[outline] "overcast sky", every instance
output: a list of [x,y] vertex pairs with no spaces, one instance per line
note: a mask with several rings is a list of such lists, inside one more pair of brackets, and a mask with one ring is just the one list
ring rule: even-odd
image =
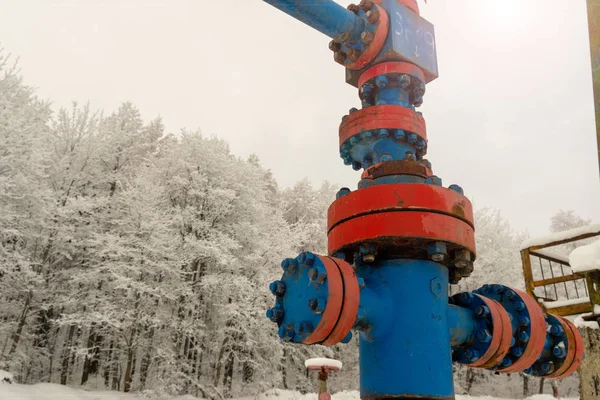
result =
[[[352,107],[360,105],[356,89],[344,83],[344,69],[333,61],[327,46],[329,39],[259,0],[37,0],[0,0],[0,41],[6,50],[20,57],[20,66],[26,82],[57,107],[68,106],[73,99],[112,112],[122,101],[133,101],[147,120],[160,115],[169,131],[176,132],[181,128],[200,129],[207,135],[215,134],[230,141],[232,152],[243,157],[255,152],[284,187],[306,177],[316,184],[324,180],[355,189],[360,174],[344,165],[337,152],[337,129],[342,116]],[[535,234],[547,233],[550,217],[559,209],[571,209],[600,223],[600,188],[595,133],[585,0],[429,0],[428,4],[420,3],[423,16],[435,25],[440,77],[428,85],[422,109],[428,128],[429,147],[428,158],[445,185],[460,184],[477,207],[498,207],[515,228]],[[338,1],[345,6],[351,1]]]

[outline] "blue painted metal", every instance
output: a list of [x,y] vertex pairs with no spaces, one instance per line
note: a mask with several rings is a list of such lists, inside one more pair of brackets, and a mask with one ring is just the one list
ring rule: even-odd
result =
[[384,48],[383,53],[387,50],[391,51],[401,59],[412,63],[418,66],[427,75],[434,77],[439,76],[437,61],[435,34],[433,25],[403,5],[397,2],[392,0],[389,4],[391,28],[390,43],[387,44],[390,48]]
[[[365,280],[366,286],[374,292],[361,292],[361,308],[367,321],[371,311],[375,314],[370,323],[356,327],[361,331],[359,346],[361,367],[360,372],[360,398],[394,397],[407,396],[434,398],[452,398],[454,394],[453,389],[448,316],[448,269],[435,262],[420,260],[387,260],[376,263],[371,267],[359,267],[356,274]],[[369,297],[376,291],[379,301],[374,301]],[[461,318],[460,314],[455,314],[453,318]],[[377,318],[381,313],[385,313],[381,318]],[[380,321],[386,321],[384,325],[380,325]]]
[[343,35],[347,32],[350,32],[349,40],[358,40],[365,27],[365,21],[332,0],[263,0],[296,19],[300,21],[333,39]]
[[324,266],[320,259],[315,257],[310,253],[301,253],[298,257],[285,259],[282,263],[283,274],[280,280],[272,282],[269,288],[273,294],[277,296],[275,306],[267,311],[267,317],[272,321],[278,323],[280,337],[285,341],[300,343],[308,337],[321,320],[322,310],[329,294]]
[[366,131],[360,134],[352,137],[341,145],[340,152],[340,157],[344,160],[345,164],[356,166],[356,169],[367,168],[382,161],[399,160],[407,159],[407,153],[413,154],[418,153],[420,157],[425,154],[426,146],[424,140],[415,134],[401,130],[379,129],[375,131]]
[[450,304],[448,310],[448,321],[451,344],[454,347],[460,346],[473,341],[478,328],[476,318],[472,311],[466,308]]

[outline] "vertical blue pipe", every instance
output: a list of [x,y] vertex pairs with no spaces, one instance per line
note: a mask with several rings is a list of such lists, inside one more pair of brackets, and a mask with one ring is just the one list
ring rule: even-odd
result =
[[368,287],[378,283],[377,293],[385,286],[387,294],[381,299],[387,326],[382,329],[377,326],[378,321],[374,321],[372,328],[361,332],[359,345],[360,359],[360,381],[361,399],[375,399],[387,397],[406,398],[426,398],[445,399],[454,398],[450,337],[448,321],[448,269],[444,266],[427,260],[384,260],[371,267],[358,267],[357,274],[364,279]]
[[365,23],[363,19],[338,4],[332,0],[263,0],[267,3],[272,5],[280,10],[333,39],[347,32],[351,32],[350,36],[354,39],[357,39],[364,29]]

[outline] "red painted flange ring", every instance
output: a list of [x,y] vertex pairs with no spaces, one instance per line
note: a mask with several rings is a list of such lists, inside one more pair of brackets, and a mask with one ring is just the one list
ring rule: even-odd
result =
[[379,15],[378,25],[374,33],[373,40],[361,54],[357,60],[348,64],[344,64],[344,67],[353,70],[360,70],[370,63],[380,52],[386,40],[389,29],[389,18],[387,13],[384,8],[377,5],[375,6]]
[[354,323],[357,316],[360,300],[360,290],[354,269],[346,262],[338,258],[329,257],[338,267],[344,282],[344,297],[339,318],[331,333],[322,344],[328,346],[334,345],[342,341],[350,331]]
[[423,71],[413,64],[405,62],[383,62],[385,63],[378,64],[366,70],[360,75],[358,82],[358,88],[362,87],[366,82],[380,75],[385,75],[395,73],[407,74],[419,79],[422,83],[426,83]]
[[544,377],[545,378],[551,378],[558,379],[566,377],[565,372],[569,370],[575,359],[576,351],[576,340],[574,335],[570,327],[567,323],[567,320],[556,315],[554,315],[561,325],[567,337],[567,353],[560,367],[555,371],[551,374]]
[[510,319],[507,312],[494,300],[475,294],[479,298],[484,302],[490,311],[493,326],[492,339],[486,352],[476,361],[467,365],[471,367],[486,368],[496,364],[509,352],[512,334]]
[[[570,375],[576,371],[579,367],[583,359],[584,351],[584,345],[583,340],[580,333],[575,325],[570,321],[565,318],[554,316],[558,319],[561,319],[563,324],[568,326],[574,339],[574,357],[572,362],[568,368],[559,376],[553,377],[554,379],[558,379],[566,377]],[[570,352],[570,345],[569,350]]]
[[427,141],[425,120],[421,115],[410,109],[405,107],[394,105],[380,105],[363,108],[345,117],[339,127],[339,142],[340,146],[354,135],[367,131],[383,129],[400,129],[417,134],[423,139]]
[[472,203],[463,195],[452,190],[435,185],[414,183],[377,185],[355,191],[341,197],[333,202],[328,209],[328,222],[327,226],[328,232],[344,221],[363,215],[389,211],[431,211],[435,213],[448,215],[467,223],[470,227],[474,226]]
[[361,179],[374,179],[385,176],[394,175],[412,175],[419,176],[425,179],[433,175],[431,169],[419,162],[406,160],[389,160],[391,161],[381,162],[376,164],[364,170],[361,176]]
[[511,343],[512,339],[512,325],[510,319],[510,317],[507,312],[501,304],[494,300],[490,299],[501,317],[502,328],[500,333],[501,337],[501,342],[496,353],[491,359],[480,367],[485,368],[489,368],[495,365],[503,359],[507,355],[510,350]]
[[383,212],[364,215],[344,221],[333,227],[328,234],[328,246],[329,254],[333,254],[347,246],[356,245],[365,242],[376,242],[389,240],[393,243],[401,242],[414,245],[414,239],[420,239],[426,241],[441,241],[453,243],[475,253],[475,242],[473,228],[463,221],[450,216],[426,211],[399,211],[394,212]]
[[321,260],[325,268],[327,275],[327,282],[328,294],[326,306],[318,325],[308,337],[301,342],[305,344],[311,344],[320,343],[328,337],[334,328],[341,312],[344,294],[343,281],[338,267],[329,257],[314,255]]
[[530,321],[530,339],[521,357],[515,362],[506,368],[496,370],[499,372],[519,372],[528,368],[533,365],[543,351],[546,337],[546,323],[543,312],[533,297],[522,291],[514,288],[510,288],[519,296],[526,306]]

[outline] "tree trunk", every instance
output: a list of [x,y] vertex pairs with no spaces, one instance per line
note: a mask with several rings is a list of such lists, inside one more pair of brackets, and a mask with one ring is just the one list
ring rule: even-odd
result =
[[136,329],[132,328],[128,344],[127,351],[127,360],[124,381],[124,392],[130,392],[131,384],[133,376],[134,354],[134,347],[133,345],[136,333]]
[[539,394],[543,394],[544,390],[544,387],[545,379],[543,378],[540,379],[539,388],[539,392],[538,392]]
[[90,375],[94,375],[97,374],[99,361],[100,350],[99,346],[101,341],[101,337],[97,332],[95,324],[91,324],[87,342],[87,352],[85,357],[84,362],[81,381],[81,385],[86,384],[88,380]]
[[215,370],[215,374],[213,382],[213,386],[218,387],[222,366],[222,360],[229,337],[225,337],[225,338],[222,343],[217,360]]
[[140,387],[142,390],[146,388],[145,387],[149,369],[151,364],[152,349],[153,345],[154,333],[154,328],[151,328],[148,334],[149,341],[147,346],[146,351],[141,361],[140,370]]
[[63,346],[61,357],[61,365],[60,384],[65,385],[67,384],[69,364],[72,342],[73,337],[75,329],[75,325],[71,324],[68,329],[67,338]]
[[106,362],[104,366],[104,378],[105,388],[109,389],[112,363],[113,351],[114,343],[114,339],[111,338],[111,339],[107,353],[107,358]]
[[16,350],[21,337],[22,333],[26,320],[27,314],[30,308],[31,302],[34,293],[30,290],[26,297],[25,302],[18,324],[17,329],[12,337],[12,344],[11,348],[9,352],[10,357]]
[[224,392],[224,397],[228,398],[231,394],[233,377],[234,365],[234,355],[233,351],[230,351],[229,355],[228,355],[224,370],[223,383],[225,389]]

